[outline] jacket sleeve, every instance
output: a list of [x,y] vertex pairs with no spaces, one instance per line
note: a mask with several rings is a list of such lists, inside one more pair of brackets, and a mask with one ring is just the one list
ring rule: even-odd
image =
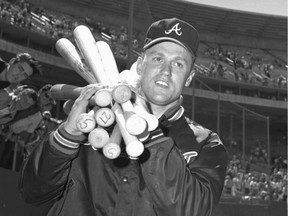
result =
[[56,131],[50,133],[47,141],[37,146],[25,160],[20,171],[20,177],[18,187],[21,195],[25,202],[33,204],[37,204],[48,203],[53,201],[60,197],[63,193],[68,180],[68,177],[72,161],[77,156],[79,149],[79,145],[85,137],[80,136],[75,136],[69,135],[63,128],[61,124]]
[[226,171],[227,155],[225,148],[216,134],[211,134],[202,141],[203,145],[197,156],[187,164],[179,149],[171,138],[167,137],[158,138],[147,145],[150,153],[150,158],[141,164],[142,171],[145,181],[153,199],[155,211],[157,211],[157,215],[205,216],[211,215],[212,211],[218,203],[221,195]]

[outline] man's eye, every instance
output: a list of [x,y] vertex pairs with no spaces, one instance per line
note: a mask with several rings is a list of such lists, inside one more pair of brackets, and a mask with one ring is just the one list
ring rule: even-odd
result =
[[178,67],[179,68],[183,68],[184,66],[182,63],[178,62],[174,62],[174,66]]
[[161,61],[161,58],[159,57],[155,57],[154,56],[153,61]]

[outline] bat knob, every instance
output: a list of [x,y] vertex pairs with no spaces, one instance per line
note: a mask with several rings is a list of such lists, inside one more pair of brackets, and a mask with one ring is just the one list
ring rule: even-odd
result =
[[90,132],[88,136],[88,140],[92,147],[97,148],[95,149],[103,148],[105,146],[109,139],[109,135],[107,131],[105,129],[101,128],[95,128]]
[[86,113],[82,113],[82,115],[81,113],[77,119],[76,124],[78,129],[84,133],[88,133],[92,131],[95,127],[96,126],[96,122],[94,116],[92,116]]
[[127,144],[126,145],[126,152],[129,156],[133,157],[137,158],[136,157],[140,156],[143,152],[144,150],[144,146],[140,141],[136,140],[131,142]]
[[95,116],[94,115],[97,124],[102,127],[108,127],[112,125],[114,123],[115,119],[115,115],[113,111],[110,108],[104,107],[96,111]]
[[115,101],[120,104],[124,103],[131,99],[132,96],[132,92],[128,85],[125,84],[121,85],[115,86],[112,92],[112,97],[114,100]]
[[101,107],[105,107],[111,104],[112,102],[112,96],[110,92],[106,89],[102,89],[98,90],[95,94],[94,97],[93,97],[96,104]]
[[147,127],[147,123],[145,119],[137,115],[131,115],[130,117],[126,119],[126,124],[125,122],[126,130],[132,135],[139,135],[143,133],[146,129]]
[[109,143],[105,145],[102,149],[102,151],[105,157],[109,159],[113,159],[117,158],[120,154],[121,153],[121,149],[119,145],[115,143]]
[[148,113],[144,108],[139,105],[135,104],[137,105],[134,105],[135,114],[145,119],[147,123],[148,131],[152,131],[156,129],[158,126],[159,122],[157,117],[152,114]]

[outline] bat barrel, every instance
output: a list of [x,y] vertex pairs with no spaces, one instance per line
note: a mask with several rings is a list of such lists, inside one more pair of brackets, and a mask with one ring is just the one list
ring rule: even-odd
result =
[[103,65],[101,56],[97,47],[96,42],[93,35],[88,27],[83,25],[79,25],[74,29],[73,33],[77,46],[85,59],[92,73],[98,82],[99,82],[106,85],[111,85],[111,84],[108,77],[105,73],[105,69]]
[[74,85],[62,84],[56,84],[51,87],[50,92],[51,97],[56,100],[67,100],[69,99],[76,100],[80,95],[82,87],[72,86]]
[[66,38],[60,38],[56,43],[56,49],[58,52],[74,70],[79,75],[89,83],[96,83],[97,81],[95,77],[93,75],[89,70],[87,66],[82,62],[82,58],[75,46],[73,45],[71,41],[70,41]]

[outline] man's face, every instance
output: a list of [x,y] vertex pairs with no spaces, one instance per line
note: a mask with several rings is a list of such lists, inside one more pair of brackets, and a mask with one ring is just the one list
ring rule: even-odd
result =
[[178,100],[181,94],[184,87],[189,85],[191,81],[194,74],[191,73],[192,59],[191,54],[183,47],[175,43],[166,41],[159,43],[146,50],[145,54],[142,59],[140,64],[138,64],[137,72],[141,74],[141,89],[146,99],[151,103],[155,105],[162,106],[166,106]]
[[16,62],[18,63],[14,63],[9,66],[6,76],[7,81],[10,83],[17,83],[22,81],[26,79],[30,76],[32,75],[33,71],[32,67],[26,62]]

